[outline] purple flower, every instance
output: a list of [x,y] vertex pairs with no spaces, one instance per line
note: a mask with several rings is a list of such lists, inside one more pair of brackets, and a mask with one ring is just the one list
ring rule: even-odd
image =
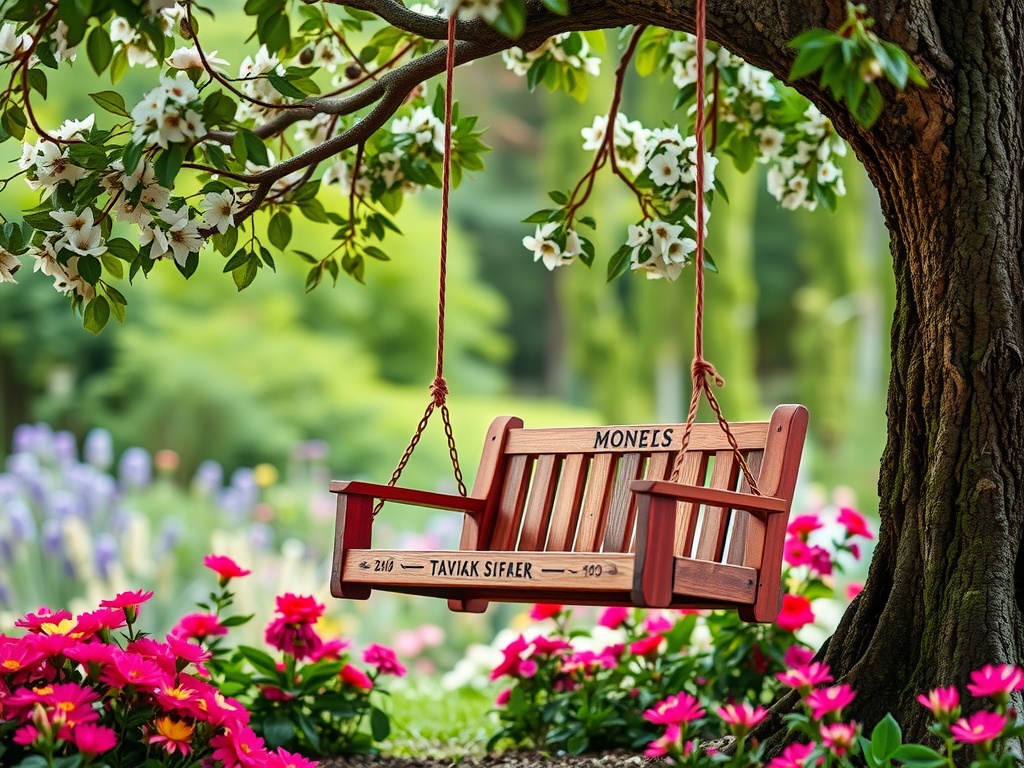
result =
[[84,443],[83,452],[87,462],[98,469],[105,470],[112,466],[114,458],[113,439],[111,434],[108,430],[101,428],[95,428],[87,434]]
[[29,424],[19,424],[14,429],[12,435],[12,447],[14,453],[33,453],[36,442],[36,426]]
[[65,489],[57,489],[50,498],[47,512],[48,516],[60,521],[73,517],[84,517],[84,508],[81,495]]
[[119,561],[119,555],[117,542],[113,535],[106,531],[98,533],[94,542],[94,552],[95,566],[100,577],[104,579],[109,579],[111,574],[112,566]]
[[118,475],[121,486],[125,489],[142,489],[150,484],[152,477],[152,463],[149,453],[142,447],[130,447],[122,455],[118,467]]
[[44,553],[54,556],[62,554],[64,550],[63,539],[63,532],[61,522],[54,518],[49,518],[44,521],[42,531],[42,548]]
[[223,468],[217,461],[211,460],[205,460],[198,467],[192,482],[193,488],[196,492],[203,496],[213,496],[219,492],[223,484]]
[[25,501],[16,497],[7,502],[4,507],[4,513],[11,531],[15,538],[20,541],[29,542],[36,540],[37,531],[35,518]]
[[76,463],[78,459],[77,452],[77,442],[75,437],[72,433],[63,430],[55,433],[53,437],[53,445],[54,457],[58,465],[65,466],[72,465]]
[[165,520],[163,524],[155,545],[155,554],[159,559],[171,553],[181,540],[182,523],[178,517],[170,517]]

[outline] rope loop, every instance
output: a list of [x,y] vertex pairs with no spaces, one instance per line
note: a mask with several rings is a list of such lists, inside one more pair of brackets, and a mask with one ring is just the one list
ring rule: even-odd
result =
[[691,368],[691,375],[694,382],[705,382],[708,377],[712,379],[717,387],[722,387],[726,384],[724,379],[709,361],[699,358],[695,358],[692,363]]
[[446,380],[442,375],[437,375],[430,387],[430,391],[433,405],[437,407],[445,407],[447,398],[449,392]]

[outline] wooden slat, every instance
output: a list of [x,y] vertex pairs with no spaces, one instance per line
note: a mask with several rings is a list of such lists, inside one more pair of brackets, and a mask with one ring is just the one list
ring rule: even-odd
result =
[[425,507],[477,513],[483,512],[486,504],[486,499],[410,489],[396,486],[359,481],[331,481],[329,490],[334,493],[354,494],[370,496],[377,499]]
[[573,548],[577,552],[596,552],[603,536],[607,516],[611,486],[616,458],[613,454],[603,453],[595,456],[592,464]]
[[661,608],[669,605],[672,599],[674,573],[672,549],[673,532],[676,526],[676,501],[667,497],[644,494],[639,497],[636,530],[636,568],[632,593],[632,598],[638,606]]
[[[714,561],[718,562],[723,560],[723,552],[728,520],[728,507],[708,504],[704,507],[703,523],[695,557],[700,560]],[[733,490],[739,469],[732,450],[716,452],[714,465],[708,487],[718,489]]]
[[538,458],[530,490],[518,547],[519,551],[538,551],[544,548],[555,490],[555,480],[557,476],[558,458],[551,454],[546,454]]
[[545,549],[549,551],[571,551],[577,523],[582,495],[586,479],[586,466],[585,457],[580,454],[571,454],[565,460],[559,482]]
[[632,483],[632,488],[635,493],[646,493],[669,496],[684,501],[717,505],[747,510],[761,517],[769,517],[779,513],[788,513],[791,499],[749,494],[667,481],[657,481],[639,480]]
[[354,599],[368,599],[371,589],[363,585],[355,585],[347,583],[342,572],[342,565],[348,551],[354,548],[365,548],[371,546],[371,534],[373,518],[373,496],[341,494],[337,498],[335,538],[330,584],[331,593],[334,597]]
[[[698,505],[691,503],[677,504],[675,534],[673,548],[673,553],[678,556],[688,556],[692,550],[698,514]],[[707,457],[703,452],[687,451],[680,468],[679,482],[691,485],[702,485],[707,465]]]
[[[742,565],[751,565],[744,561],[746,540],[750,530],[752,516],[748,511],[734,509],[731,517],[728,544],[728,553],[725,561],[731,564]],[[764,451],[754,451],[746,456],[748,466],[755,478],[758,476]],[[740,478],[739,493],[749,493],[749,485],[745,477],[741,474]],[[755,524],[761,522],[755,520]]]
[[754,568],[677,557],[675,560],[673,594],[702,599],[710,599],[741,603],[754,603],[756,597],[758,572]]
[[502,490],[493,536],[486,550],[510,550],[515,548],[523,513],[524,501],[529,482],[529,477],[533,462],[533,456],[517,455],[510,458]]
[[[682,425],[678,424],[658,425],[641,425],[512,430],[509,435],[506,451],[511,454],[578,453],[616,453],[657,450],[678,451],[681,446]],[[729,448],[729,444],[718,424],[694,424],[688,450],[701,451],[723,450]],[[730,425],[741,451],[764,446],[767,426],[765,422],[744,422]]]
[[667,479],[672,468],[672,462],[675,456],[675,453],[660,452],[651,454],[645,475],[643,479],[654,480],[662,480]]
[[455,590],[462,588],[497,588],[501,589],[599,591],[617,590],[628,591],[633,583],[634,557],[628,554],[496,551],[472,553],[457,551],[410,551],[387,549],[350,549],[341,568],[343,579],[354,584],[373,586],[397,586],[407,589],[443,587]]
[[634,524],[636,505],[634,496],[630,488],[630,483],[639,477],[642,456],[636,453],[622,455],[619,461],[614,484],[612,488],[602,546],[603,552],[627,552]]

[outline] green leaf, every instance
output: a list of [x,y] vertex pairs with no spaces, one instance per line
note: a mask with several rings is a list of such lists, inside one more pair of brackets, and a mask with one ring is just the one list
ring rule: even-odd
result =
[[267,46],[270,51],[279,51],[288,47],[291,39],[290,22],[286,13],[282,10],[263,17],[259,20],[263,22],[259,28],[260,38]]
[[304,291],[308,293],[317,287],[321,281],[323,276],[323,264],[317,264],[317,266],[312,267],[307,274]]
[[110,70],[110,79],[112,84],[117,84],[127,72],[129,68],[129,64],[125,47],[121,47],[115,52],[112,59]]
[[375,741],[382,741],[388,737],[390,733],[390,723],[387,714],[377,707],[372,707],[370,714],[370,720],[371,732]]
[[38,92],[44,99],[47,97],[48,83],[45,73],[41,69],[33,68],[28,70],[27,76],[30,87]]
[[179,272],[188,280],[196,271],[198,267],[199,259],[198,253],[189,253],[183,266],[175,260],[174,262]]
[[105,152],[101,148],[84,143],[77,143],[69,146],[68,151],[68,156],[74,165],[91,170],[105,169],[107,166],[107,157]]
[[108,112],[121,116],[130,117],[124,99],[121,94],[115,91],[104,91],[96,93],[90,93],[89,96],[103,109]]
[[233,254],[233,256],[228,260],[223,269],[224,273],[230,272],[245,264],[248,261],[250,254],[245,248],[241,248]]
[[884,100],[877,86],[872,84],[868,86],[863,98],[857,105],[853,106],[852,112],[854,117],[861,126],[866,129],[870,129],[880,116],[884,106]]
[[100,261],[94,256],[89,255],[79,257],[77,265],[79,273],[83,279],[91,285],[95,286],[102,274],[102,267]]
[[317,223],[328,223],[328,219],[326,211],[321,201],[317,199],[312,199],[298,203],[299,209],[306,218]]
[[270,70],[267,74],[268,80],[275,89],[283,95],[291,98],[302,99],[307,95],[286,79]]
[[128,240],[124,238],[112,238],[106,242],[108,253],[119,259],[130,263],[135,259],[138,254],[138,249]]
[[891,714],[887,714],[885,718],[876,725],[871,736],[871,753],[880,763],[891,759],[896,751],[902,744],[902,733],[900,727]]
[[892,758],[902,763],[905,768],[938,768],[947,764],[945,758],[934,750],[923,745],[910,743],[902,745],[893,753]]
[[278,211],[271,219],[268,225],[268,237],[271,243],[279,250],[284,251],[291,240],[292,234],[292,223],[289,214],[283,211]]
[[126,317],[126,307],[127,303],[123,295],[115,289],[108,287],[106,291],[111,311],[120,324],[124,324]]
[[184,148],[178,144],[171,144],[168,148],[160,152],[154,164],[154,168],[157,179],[162,186],[171,188],[184,160]]
[[83,324],[85,329],[95,334],[100,333],[109,319],[110,314],[110,310],[107,298],[97,295],[86,305]]
[[607,281],[610,282],[628,271],[630,263],[631,247],[623,245],[613,254],[609,261],[607,271]]
[[142,158],[144,147],[141,145],[131,143],[126,145],[122,154],[122,163],[126,172],[130,173],[137,169]]
[[275,713],[267,716],[262,722],[262,734],[268,749],[275,750],[279,747],[287,747],[295,740],[295,726],[287,716]]
[[525,27],[526,15],[525,3],[521,0],[504,0],[502,4],[501,13],[495,21],[493,27],[502,34],[511,39],[520,37]]
[[789,73],[789,81],[798,79],[814,72],[821,68],[831,55],[837,52],[834,43],[810,45],[801,47]]
[[249,256],[251,257],[241,266],[232,271],[232,277],[237,287],[238,291],[242,291],[252,283],[256,276],[260,262],[253,256]]
[[100,75],[110,64],[113,53],[113,47],[107,30],[102,26],[97,26],[89,34],[86,46],[89,59],[94,71]]
[[262,650],[248,646],[239,646],[237,650],[239,654],[251,664],[257,670],[273,678],[279,677],[280,673],[274,658]]
[[379,248],[371,245],[363,248],[363,253],[372,258],[382,261],[390,261],[390,257],[383,251]]
[[240,129],[239,132],[242,136],[246,152],[247,158],[257,165],[266,167],[270,165],[269,155],[266,147],[262,140],[253,132],[245,129]]
[[569,12],[569,5],[568,0],[542,0],[543,5],[558,15],[566,16]]
[[84,37],[87,26],[87,14],[83,15],[77,0],[58,0],[57,6],[59,18],[67,24],[66,40],[68,48],[77,46]]

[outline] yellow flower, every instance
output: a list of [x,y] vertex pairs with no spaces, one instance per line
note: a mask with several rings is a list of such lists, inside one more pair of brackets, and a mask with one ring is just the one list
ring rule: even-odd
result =
[[260,487],[269,487],[278,481],[278,470],[273,466],[266,463],[261,463],[254,467],[253,471],[253,475],[256,482]]

